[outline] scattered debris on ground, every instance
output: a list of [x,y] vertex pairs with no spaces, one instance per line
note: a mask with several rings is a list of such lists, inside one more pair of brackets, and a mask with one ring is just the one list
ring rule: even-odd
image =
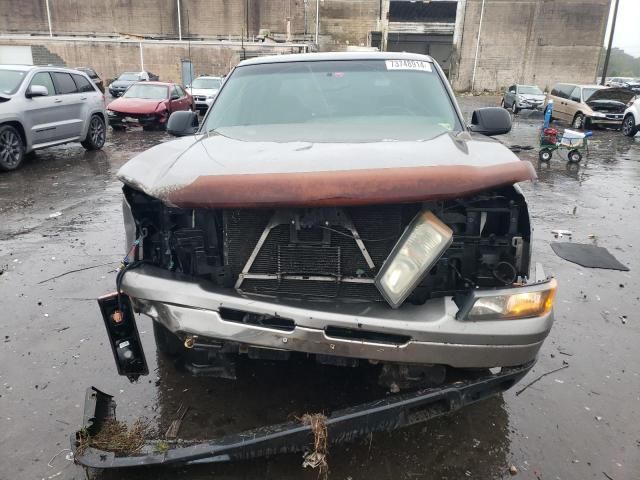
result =
[[572,232],[568,230],[565,230],[557,229],[551,231],[555,238],[562,238],[566,236],[571,238],[572,236]]
[[621,263],[605,248],[590,244],[584,244],[564,242],[552,242],[551,247],[554,253],[565,260],[589,268],[598,268],[625,271],[629,271],[628,267]]
[[84,432],[78,446],[76,455],[81,456],[87,448],[94,448],[105,451],[112,452],[117,456],[125,456],[135,454],[140,452],[150,434],[150,427],[148,422],[138,419],[130,428],[126,423],[116,420],[109,420],[104,423],[98,433],[91,437],[88,432]]
[[509,473],[512,475],[517,475],[518,471],[518,469],[515,465],[511,465],[509,468]]
[[319,478],[324,479],[328,478],[327,445],[328,436],[326,424],[327,417],[321,414],[304,414],[301,419],[302,423],[310,426],[314,436],[314,441],[313,450],[308,452],[304,456],[303,467],[319,468]]
[[[47,282],[67,275],[73,273],[75,273],[91,269],[98,268],[104,266],[113,265],[117,262],[108,262],[100,264],[84,267],[82,268],[74,269],[38,282],[38,284],[42,284]],[[53,256],[52,259],[56,259]]]
[[176,413],[177,418],[173,420],[170,425],[165,434],[165,438],[169,439],[173,439],[177,438],[182,422],[184,418],[189,410],[189,406],[185,407],[181,403]]
[[542,374],[519,390],[514,394],[518,396],[531,386],[536,383],[544,377],[569,367],[571,365],[565,361],[563,361],[563,365],[560,367],[550,371]]

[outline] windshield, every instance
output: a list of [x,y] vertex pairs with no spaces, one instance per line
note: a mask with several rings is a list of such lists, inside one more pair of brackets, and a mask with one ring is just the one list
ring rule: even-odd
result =
[[19,88],[27,72],[23,71],[5,70],[0,70],[0,94],[11,95],[15,93]]
[[519,86],[518,89],[519,93],[522,94],[541,95],[544,93],[536,86]]
[[583,88],[583,101],[588,101],[591,96],[597,91],[601,89],[595,88]]
[[141,76],[137,73],[135,73],[125,72],[118,77],[118,80],[125,81],[137,81],[141,79]]
[[168,91],[167,87],[160,85],[152,85],[144,83],[134,84],[125,92],[124,97],[129,98],[149,99],[156,100],[165,100],[168,96]]
[[210,111],[203,129],[241,140],[288,142],[293,141],[326,142],[362,142],[429,139],[446,132],[462,130],[453,104],[439,75],[430,62],[398,60],[363,60],[359,61],[324,61],[277,63],[238,67],[227,81]]
[[191,87],[195,89],[219,89],[221,83],[219,79],[205,78],[198,78],[193,81]]

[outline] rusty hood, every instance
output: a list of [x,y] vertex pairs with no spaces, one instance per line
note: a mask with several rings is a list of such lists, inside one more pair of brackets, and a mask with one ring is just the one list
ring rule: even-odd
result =
[[161,200],[168,205],[189,208],[245,208],[295,206],[337,206],[413,202],[465,196],[493,187],[508,185],[537,178],[530,162],[520,160],[503,145],[492,139],[463,132],[459,134],[443,134],[429,140],[409,141],[386,141],[355,143],[327,143],[242,141],[215,134],[186,137],[156,146],[135,157],[120,169],[117,177],[124,183]]

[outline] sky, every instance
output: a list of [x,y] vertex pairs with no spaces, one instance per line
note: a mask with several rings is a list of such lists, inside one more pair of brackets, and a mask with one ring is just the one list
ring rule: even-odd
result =
[[[618,12],[614,34],[613,42],[613,46],[623,49],[626,53],[640,58],[640,0],[619,0]],[[615,0],[611,1],[611,14],[609,17],[609,23],[605,40],[605,47],[608,43]]]

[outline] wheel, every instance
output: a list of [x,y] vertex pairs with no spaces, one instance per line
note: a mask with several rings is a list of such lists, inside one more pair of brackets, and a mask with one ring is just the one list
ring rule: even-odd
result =
[[157,350],[162,353],[171,356],[175,356],[181,353],[184,347],[179,338],[157,321],[153,321],[153,329]]
[[520,109],[517,107],[517,103],[515,99],[511,107],[511,110],[513,114],[517,114],[518,113]]
[[622,127],[622,131],[625,136],[631,137],[635,136],[638,131],[638,127],[635,123],[634,118],[632,114],[628,114],[623,121]]
[[100,150],[104,145],[106,137],[106,126],[104,120],[98,115],[93,115],[91,118],[86,138],[80,143],[86,150]]
[[576,129],[582,129],[584,124],[584,115],[580,113],[577,113],[574,117],[573,121],[572,122],[572,127]]
[[543,162],[547,162],[551,160],[552,156],[552,151],[549,149],[544,148],[546,149],[541,149],[539,153],[539,160]]
[[568,159],[570,163],[578,163],[581,161],[582,157],[581,153],[577,150],[573,149],[575,150],[570,150],[568,153]]
[[504,98],[501,99],[500,107],[505,108],[506,108],[505,101],[504,103]]
[[10,125],[0,126],[0,170],[8,171],[17,169],[24,159],[25,153],[25,146],[21,136],[17,129]]

